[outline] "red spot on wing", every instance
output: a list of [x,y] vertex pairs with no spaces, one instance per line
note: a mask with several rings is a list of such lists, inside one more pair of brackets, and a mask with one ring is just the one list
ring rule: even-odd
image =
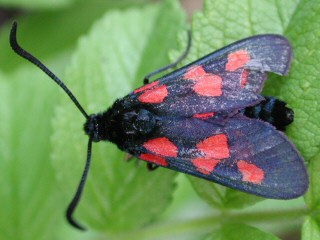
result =
[[158,85],[159,81],[156,81],[152,82],[141,87],[135,90],[134,89],[134,93],[138,93],[144,91],[153,87],[157,85]]
[[241,75],[241,79],[240,84],[241,84],[241,88],[245,88],[246,85],[248,81],[249,72],[248,70],[244,70]]
[[166,85],[162,85],[157,87],[146,91],[138,97],[139,101],[143,103],[162,103],[166,96],[167,98],[168,94],[168,91]]
[[261,183],[264,179],[264,171],[255,165],[254,164],[250,164],[243,160],[239,160],[237,163],[238,168],[242,175],[242,180],[248,182],[254,183],[257,184],[261,184]]
[[188,69],[184,76],[184,79],[190,79],[194,80],[200,77],[201,76],[205,75],[206,73],[203,67],[201,66],[196,66],[198,65],[194,66],[193,66]]
[[197,81],[194,86],[193,88],[196,93],[203,96],[211,96],[209,97],[221,96],[222,94],[222,79],[220,76],[212,74],[208,74],[206,75],[201,77],[197,79]]
[[226,65],[226,70],[229,71],[234,71],[240,68],[241,68],[246,65],[246,63],[250,60],[250,56],[248,52],[245,50],[239,50],[233,53],[230,53],[228,56],[228,61]]
[[160,137],[162,138],[156,138],[148,141],[143,144],[143,148],[144,147],[151,152],[156,153],[154,154],[170,157],[177,157],[178,153],[178,149],[176,145],[169,140],[169,139],[165,137]]
[[210,137],[197,144],[197,149],[202,152],[204,153],[206,158],[211,158],[220,159],[229,158],[230,156],[227,136],[224,134],[219,134]]
[[194,113],[193,118],[203,119],[207,119],[213,117],[215,113],[213,112],[209,112],[207,113],[203,113],[195,114]]
[[141,159],[149,162],[152,163],[162,166],[168,166],[168,163],[165,158],[158,156],[157,156],[150,154],[142,154],[138,157]]
[[216,166],[220,161],[221,160],[214,159],[197,158],[193,160],[192,159],[192,164],[198,169],[196,170],[202,173],[207,175],[213,172]]

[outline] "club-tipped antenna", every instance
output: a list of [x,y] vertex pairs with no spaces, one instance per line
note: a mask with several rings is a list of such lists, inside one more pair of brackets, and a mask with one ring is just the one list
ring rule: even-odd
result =
[[18,22],[14,21],[11,29],[10,36],[10,44],[12,48],[17,54],[26,59],[35,65],[39,68],[46,74],[64,90],[76,106],[85,117],[87,120],[89,116],[83,108],[76,98],[72,93],[60,79],[45,66],[42,62],[25,50],[18,44],[16,36],[17,30],[17,23]]

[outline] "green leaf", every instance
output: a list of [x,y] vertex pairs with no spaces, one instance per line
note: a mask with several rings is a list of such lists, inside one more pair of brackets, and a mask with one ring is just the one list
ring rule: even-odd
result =
[[207,203],[216,208],[228,210],[226,209],[240,209],[254,204],[259,201],[263,201],[263,198],[257,196],[253,196],[245,193],[228,188],[224,187],[221,185],[212,183],[208,183],[208,181],[191,177],[189,177],[192,185],[201,198],[203,198]]
[[320,21],[320,6],[318,1],[314,0],[311,1],[303,0],[295,12],[286,31],[286,34],[292,43],[294,51],[294,59],[288,81],[284,83],[285,78],[280,86],[275,86],[279,93],[280,97],[286,100],[295,111],[295,121],[288,130],[287,133],[307,161],[319,152],[320,134],[320,92],[319,75],[320,71],[318,66],[320,58],[319,45],[320,31],[319,27]]
[[[116,1],[110,0],[92,0],[88,1],[82,1],[62,9],[37,11],[27,15],[23,15],[15,18],[18,22],[18,38],[23,45],[40,59],[50,58],[64,52],[70,53],[75,47],[79,37],[87,33],[92,25],[94,21],[102,17],[106,12],[116,8],[117,9],[123,9],[128,8],[131,6],[139,5],[146,0],[133,1],[129,0]],[[25,65],[30,64],[25,61],[17,61],[16,57],[8,46],[8,37],[12,22],[9,20],[7,26],[2,28],[0,34],[0,46],[1,50],[0,61],[0,68],[4,71],[15,69],[20,63]]]
[[[177,32],[183,28],[185,16],[176,1],[167,1],[161,5],[152,5],[148,7],[120,12],[110,12],[100,21],[96,23],[88,35],[82,38],[72,59],[72,64],[68,67],[67,83],[87,111],[92,113],[104,110],[113,103],[116,98],[121,97],[130,92],[134,86],[141,85],[143,75],[156,68],[169,63],[165,53],[176,45],[175,40]],[[175,173],[164,169],[160,169],[151,173],[147,171],[144,163],[137,164],[134,160],[128,163],[124,160],[125,154],[109,143],[100,143],[93,145],[92,166],[81,203],[75,214],[76,218],[91,229],[97,229],[109,232],[128,230],[139,227],[147,223],[157,215],[162,212],[169,202],[173,190]],[[81,132],[81,125],[84,119],[70,101],[63,95],[61,105],[57,110],[54,122],[54,134],[52,140],[54,165],[59,171],[59,179],[63,182],[62,187],[67,201],[71,200],[84,166],[87,137]],[[163,32],[167,34],[167,38],[162,37]]]
[[[0,4],[2,7],[11,8],[30,9],[34,10],[35,9],[39,11],[44,11],[49,10],[47,13],[50,15],[54,14],[59,16],[59,12],[53,12],[56,11],[65,11],[65,9],[69,8],[69,12],[72,14],[71,8],[76,10],[78,8],[83,6],[87,6],[87,12],[81,18],[75,20],[82,21],[96,11],[91,12],[98,4],[102,7],[100,11],[104,10],[104,6],[115,7],[127,7],[131,5],[135,5],[147,2],[149,0],[120,0],[122,1],[106,0],[102,1],[98,0],[92,0],[88,1],[82,0],[27,0],[0,0]],[[75,24],[74,27],[80,27]]]
[[310,182],[309,189],[306,195],[305,196],[305,201],[309,208],[313,210],[320,209],[320,173],[320,153],[319,153],[311,159],[308,167],[310,179],[309,178]]
[[[317,152],[320,140],[319,125],[319,86],[317,79],[319,71],[316,66],[320,54],[318,50],[319,28],[320,14],[320,7],[317,1],[302,1],[294,0],[276,1],[262,0],[254,3],[248,0],[230,0],[227,5],[224,0],[205,0],[204,12],[194,15],[192,23],[193,35],[193,43],[192,48],[185,63],[195,60],[234,41],[256,34],[271,33],[284,34],[289,37],[294,49],[295,59],[289,76],[285,77],[271,74],[264,88],[264,93],[278,97],[286,101],[295,110],[295,121],[289,128],[288,135],[307,160]],[[262,199],[254,196],[247,196],[245,201],[243,195],[229,189],[225,190],[211,183],[194,178],[190,178],[198,193],[210,204],[220,208],[235,208],[252,204]],[[171,55],[174,60],[178,54],[174,52]],[[181,39],[186,39],[180,34]]]
[[37,8],[47,8],[51,9],[64,7],[71,4],[72,2],[76,2],[78,0],[47,0],[43,1],[35,0],[0,0],[0,4],[3,6],[8,7],[16,7],[32,9]]
[[279,1],[261,0],[258,2],[253,2],[249,0],[229,0],[227,3],[222,0],[205,0],[203,13],[198,13],[193,16],[192,23],[192,48],[187,58],[183,63],[188,63],[214,51],[237,40],[257,34],[268,33],[274,33],[283,34],[286,30],[292,16],[298,5],[299,0],[289,0]]
[[279,238],[269,233],[264,232],[256,228],[243,224],[230,224],[228,225],[224,225],[218,230],[211,234],[206,240],[237,240],[241,239],[250,240],[275,240],[279,239]]
[[61,208],[61,199],[58,192],[53,169],[50,163],[50,136],[51,132],[50,121],[53,115],[53,105],[56,98],[51,91],[47,91],[51,86],[44,84],[46,78],[37,68],[20,69],[8,76],[0,74],[0,94],[1,98],[0,107],[0,116],[1,120],[0,135],[0,164],[1,172],[0,179],[2,186],[0,189],[0,197],[1,201],[0,208],[1,215],[0,220],[0,239],[14,240],[43,239],[56,239],[57,227],[53,228],[52,226],[57,226],[58,218],[62,217],[56,209]]
[[316,220],[311,217],[307,217],[304,222],[304,223],[302,227],[302,240],[319,240],[320,238],[320,231],[319,224]]
[[[193,33],[193,43],[191,51],[186,62],[197,59],[234,41],[256,34],[270,32],[283,34],[288,24],[289,20],[297,5],[298,1],[287,0],[279,2],[277,1],[271,2],[267,0],[263,0],[256,4],[252,4],[252,1],[244,0],[236,0],[228,1],[227,5],[224,0],[205,0],[204,13],[199,13],[193,17],[192,25]],[[213,183],[203,181],[203,180],[190,177],[191,182],[201,197],[211,205],[220,208],[241,208],[255,203],[262,200],[262,198],[242,193],[238,191],[222,187]],[[174,53],[171,55],[175,56],[178,54]]]

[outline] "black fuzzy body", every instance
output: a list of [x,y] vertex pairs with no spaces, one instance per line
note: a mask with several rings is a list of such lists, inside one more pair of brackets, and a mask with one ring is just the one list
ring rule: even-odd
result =
[[292,123],[294,119],[294,114],[293,110],[287,107],[285,102],[270,96],[265,96],[265,100],[262,101],[258,104],[254,106],[245,108],[245,109],[241,111],[244,115],[250,118],[259,119],[269,123],[275,127],[279,130],[284,131],[288,125]]

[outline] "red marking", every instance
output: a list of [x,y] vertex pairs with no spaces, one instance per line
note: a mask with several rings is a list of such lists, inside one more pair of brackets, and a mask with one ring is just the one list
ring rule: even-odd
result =
[[155,81],[151,83],[145,85],[135,90],[134,89],[134,93],[138,93],[146,90],[151,88],[155,86],[159,83],[158,79],[157,81]]
[[206,158],[211,158],[220,159],[229,158],[230,156],[228,145],[228,140],[226,135],[224,134],[219,134],[210,137],[201,142],[197,144],[197,149],[202,152],[205,153]]
[[245,50],[239,50],[233,53],[230,53],[228,56],[228,61],[226,65],[226,70],[229,71],[234,71],[238,69],[243,67],[250,59],[250,57],[249,53]]
[[256,184],[261,184],[261,183],[264,179],[264,171],[255,165],[254,164],[250,164],[243,160],[239,160],[237,163],[238,168],[239,170],[242,174],[242,180],[248,182],[250,182]]
[[203,119],[207,119],[213,117],[215,113],[213,112],[209,112],[207,113],[203,113],[195,114],[194,113],[193,118]]
[[200,77],[206,74],[206,73],[203,67],[201,66],[196,66],[198,65],[194,66],[193,66],[188,69],[184,76],[184,79],[188,79],[195,80]]
[[162,138],[158,138],[150,140],[144,143],[143,146],[144,147],[148,150],[158,155],[166,156],[171,157],[177,157],[178,153],[178,149],[169,139],[165,137],[160,137]]
[[138,157],[141,159],[149,162],[152,163],[162,166],[168,166],[168,163],[165,158],[158,156],[157,156],[150,154],[142,154]]
[[212,74],[208,74],[204,76],[197,79],[197,81],[193,88],[196,93],[200,95],[207,96],[215,97],[216,96],[221,96],[222,94],[222,79],[220,76]]
[[246,85],[248,81],[249,72],[248,70],[244,70],[241,75],[241,79],[240,84],[241,84],[241,88],[245,88]]
[[197,159],[192,160],[192,164],[198,169],[196,170],[204,174],[208,175],[213,172],[216,166],[220,161],[216,159],[211,159],[199,158],[195,158]]
[[161,103],[168,95],[168,91],[166,85],[163,85],[159,86],[150,90],[148,90],[142,94],[138,97],[139,101],[145,103]]

